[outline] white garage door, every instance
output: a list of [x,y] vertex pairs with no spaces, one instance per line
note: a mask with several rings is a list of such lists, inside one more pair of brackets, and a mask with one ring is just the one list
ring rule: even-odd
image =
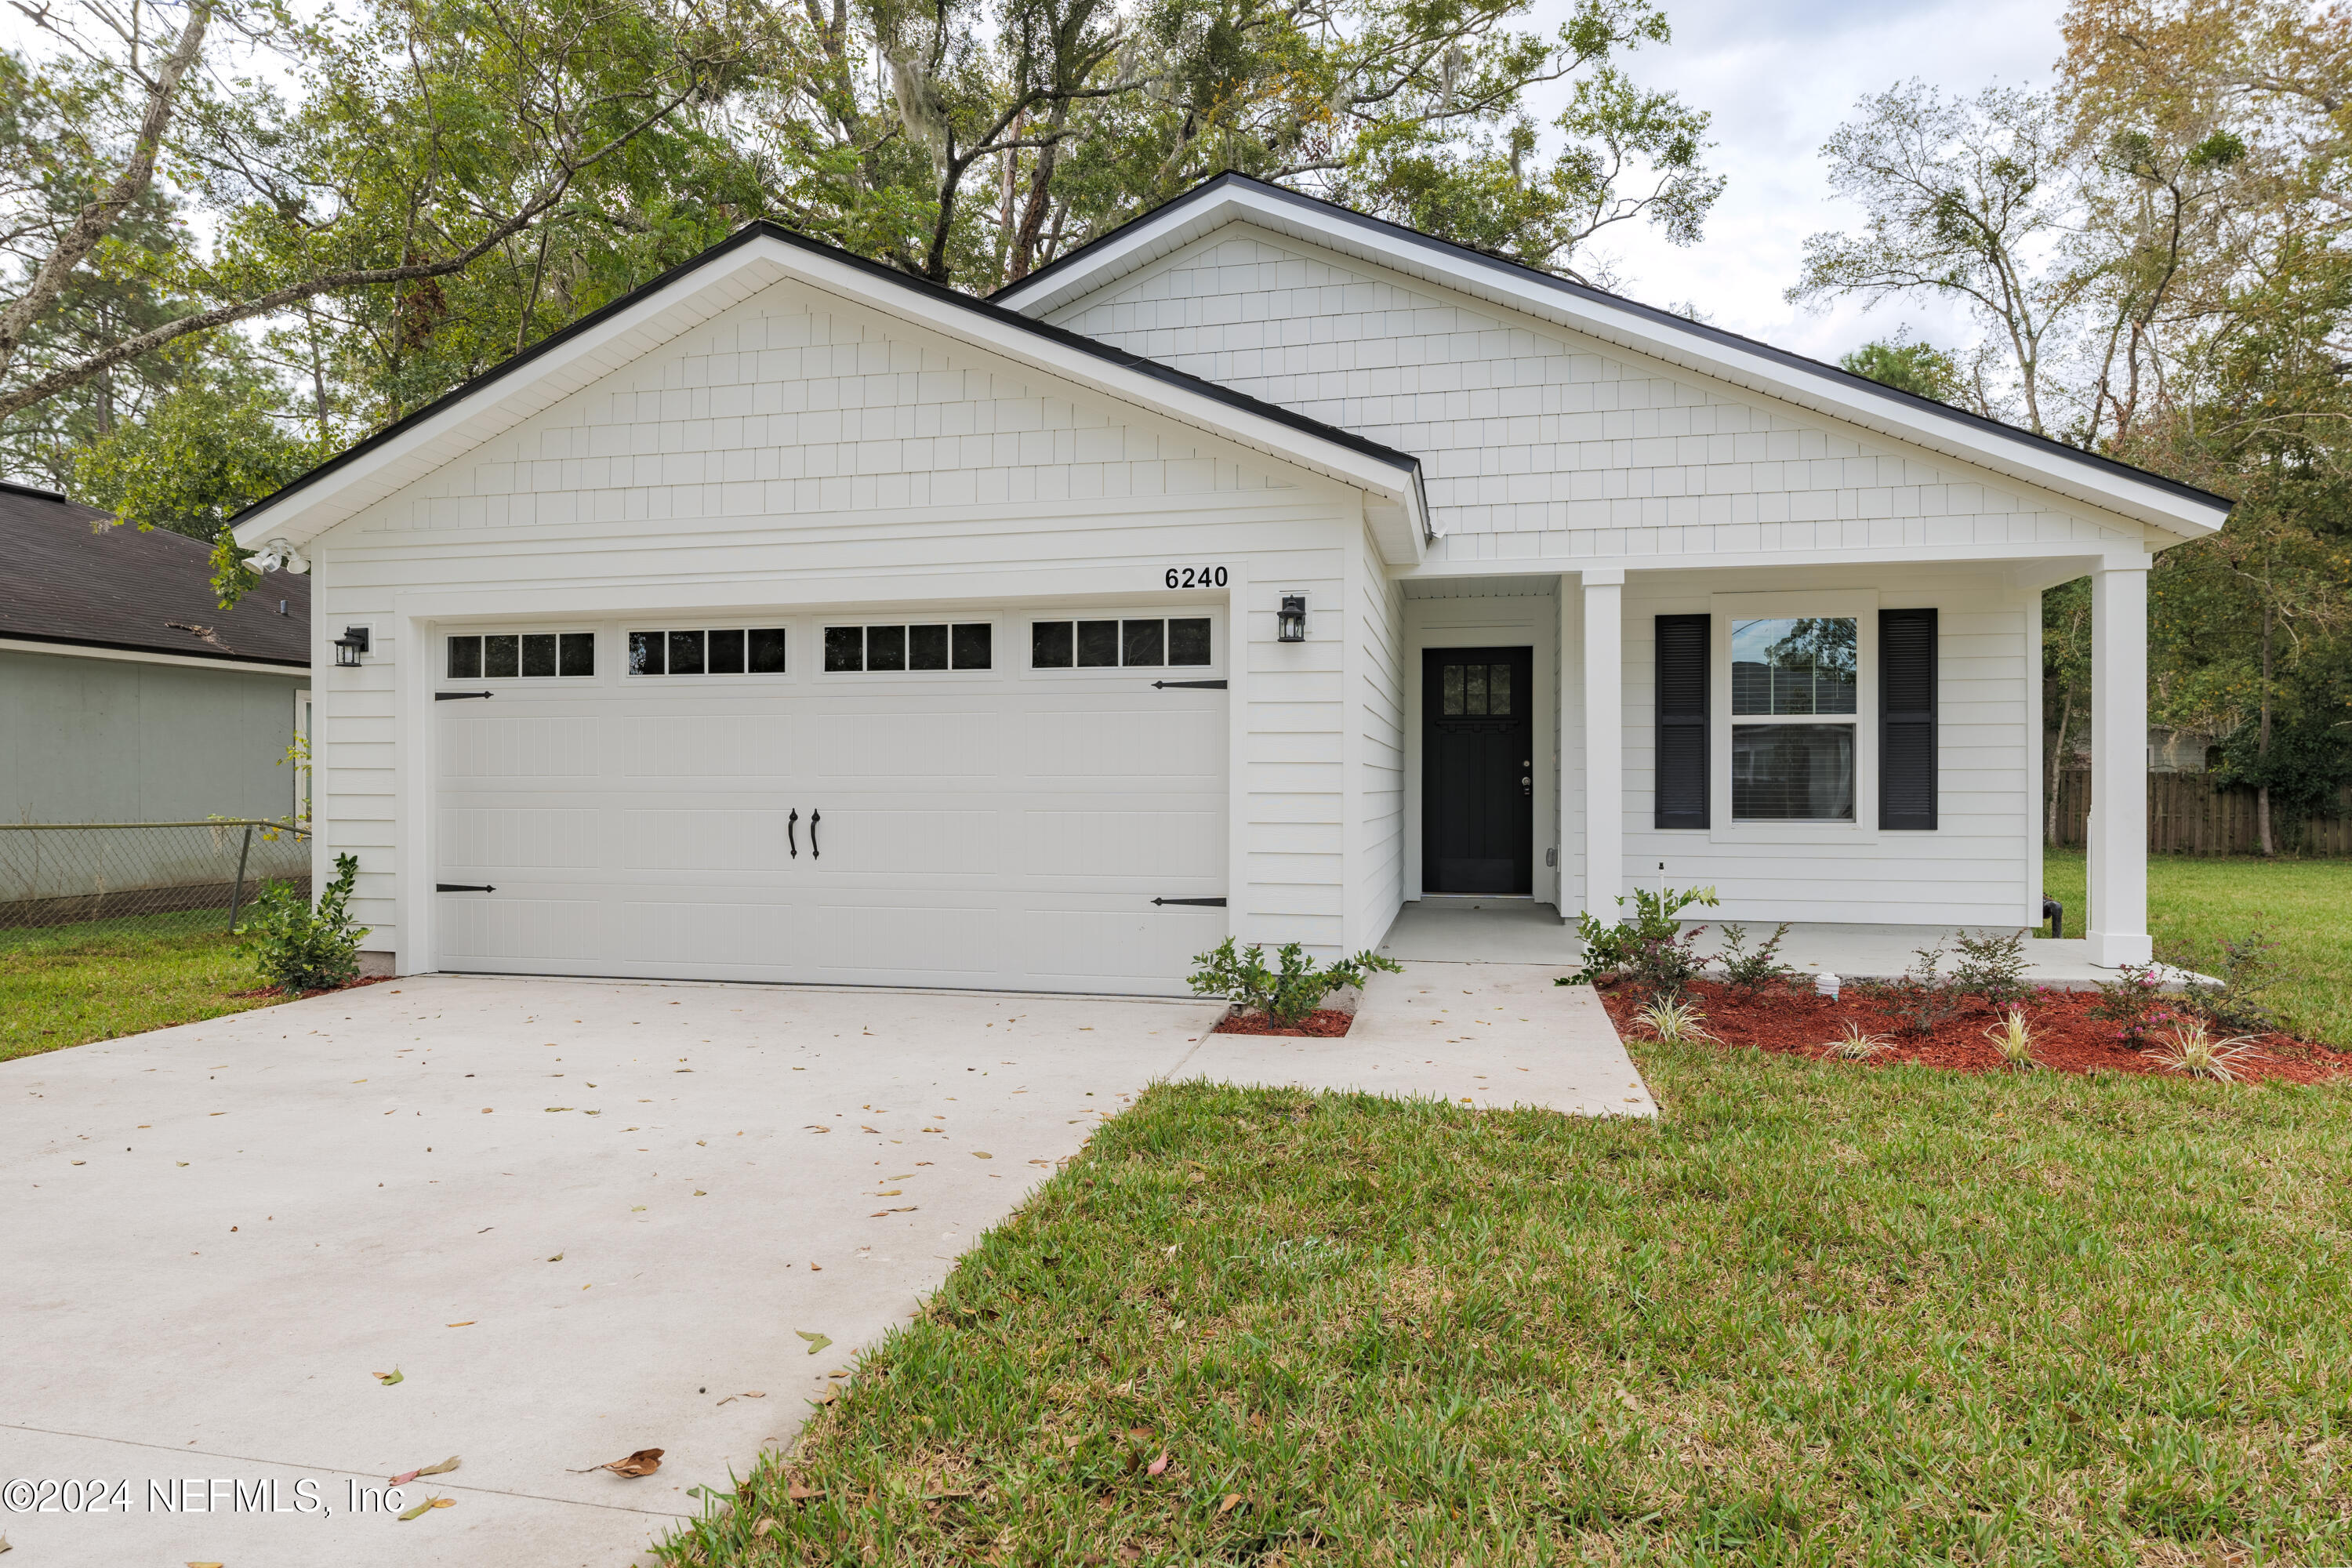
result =
[[[1165,617],[998,615],[690,627],[635,622],[549,632],[454,629],[439,637],[436,909],[441,968],[484,972],[1181,994],[1191,958],[1223,938],[1226,854],[1226,693],[1206,685],[1223,673],[1223,624],[1195,610],[1171,630]],[[1121,627],[1107,664],[1105,626]]]

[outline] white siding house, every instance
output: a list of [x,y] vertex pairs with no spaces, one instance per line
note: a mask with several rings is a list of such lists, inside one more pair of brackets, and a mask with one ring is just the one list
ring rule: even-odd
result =
[[[360,913],[395,967],[1165,993],[1223,934],[1350,951],[1377,943],[1405,900],[1453,891],[1603,910],[1637,879],[1718,885],[1728,918],[2029,925],[2039,918],[2038,591],[2088,571],[2099,583],[2098,727],[2135,737],[2145,724],[2139,635],[2148,552],[2220,525],[2213,498],[1639,307],[1228,175],[986,301],[961,299],[768,226],[751,229],[324,467],[240,519],[240,541],[310,562],[318,603],[320,853],[360,856]],[[2146,957],[2137,747],[2105,746],[2094,844],[2093,945],[2105,963]],[[333,667],[347,627],[368,633],[356,668]]]

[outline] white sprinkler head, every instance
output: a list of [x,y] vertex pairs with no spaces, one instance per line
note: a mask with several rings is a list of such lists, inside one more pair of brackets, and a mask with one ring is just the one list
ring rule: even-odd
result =
[[1816,986],[1818,994],[1832,1001],[1837,1000],[1840,994],[1841,980],[1837,973],[1825,972],[1816,976]]

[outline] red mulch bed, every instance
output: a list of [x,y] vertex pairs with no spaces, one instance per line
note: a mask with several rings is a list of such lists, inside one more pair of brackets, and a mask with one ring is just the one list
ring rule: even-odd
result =
[[[1890,999],[1856,994],[1850,983],[1838,1001],[1771,984],[1745,994],[1721,983],[1701,981],[1691,985],[1709,1032],[1725,1045],[1822,1059],[1847,1021],[1885,1039],[1891,1048],[1857,1066],[1916,1063],[1958,1071],[2000,1071],[2004,1064],[1982,1032],[2000,1019],[1996,1008],[1973,998],[1927,1037],[1906,1034]],[[2034,1038],[2036,1060],[2045,1068],[2073,1073],[2114,1072],[2152,1074],[2168,1071],[2142,1053],[2163,1039],[2164,1019],[2152,1023],[2145,1046],[2125,1040],[2116,1022],[2089,1016],[2100,999],[2097,993],[2042,989],[2023,1003]],[[2352,1074],[2352,1054],[2283,1033],[2258,1037],[2261,1054],[2232,1064],[2241,1079],[2318,1083]],[[1621,1034],[1632,1039],[1648,1034],[1636,1016],[1648,996],[1627,984],[1602,986],[1601,1000]]]
[[374,976],[357,979],[344,985],[291,992],[280,987],[269,987],[228,994],[234,999],[249,999],[273,997],[288,1000],[305,999],[341,990],[354,989],[384,983],[393,976]]
[[1338,1037],[1347,1036],[1355,1015],[1346,1011],[1328,1008],[1312,1011],[1296,1026],[1276,1027],[1264,1013],[1231,1013],[1213,1026],[1213,1032],[1230,1034],[1316,1037]]

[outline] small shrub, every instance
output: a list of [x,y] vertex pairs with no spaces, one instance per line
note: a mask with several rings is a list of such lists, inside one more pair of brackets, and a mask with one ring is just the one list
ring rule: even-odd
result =
[[2146,1039],[2149,1030],[2160,1018],[2160,984],[2152,965],[2124,965],[2114,981],[2097,983],[2101,999],[2090,1011],[2090,1016],[2118,1024],[2120,1038],[2136,1044]]
[[2189,1018],[2174,1023],[2168,1031],[2165,1045],[2142,1053],[2166,1069],[2220,1081],[2236,1081],[2239,1064],[2266,1056],[2250,1036],[2214,1040],[2202,1019]]
[[1716,1037],[1705,1028],[1705,1016],[1694,1002],[1659,999],[1637,1011],[1636,1017],[1658,1041],[1670,1044],[1682,1044],[1712,1040]]
[[2277,1031],[2281,1023],[2263,997],[2278,982],[2276,955],[2277,944],[2260,922],[2242,939],[2222,941],[2222,977],[2219,986],[2192,982],[2179,1000],[2183,1008],[2213,1027],[2252,1033],[2268,1033]]
[[2029,1022],[2022,1009],[2011,1006],[2005,1011],[2000,1022],[1984,1030],[1984,1035],[1993,1045],[2005,1065],[2018,1068],[2032,1068],[2039,1065],[2033,1055],[2034,1042]]
[[269,883],[261,890],[238,931],[248,939],[243,951],[254,958],[264,981],[289,993],[344,985],[357,978],[359,944],[373,929],[355,924],[346,909],[355,883],[357,858],[351,853],[336,857],[337,877],[322,892],[314,910],[289,883]]
[[[1705,889],[1633,892],[1634,918],[1605,925],[1585,911],[1580,911],[1577,929],[1585,950],[1585,965],[1565,983],[1586,984],[1623,976],[1652,994],[1675,996],[1702,968],[1695,944],[1704,927],[1683,930],[1679,915],[1692,906],[1714,907],[1719,901],[1712,887]],[[1622,907],[1628,900],[1622,895],[1616,901]]]
[[1727,923],[1724,931],[1725,945],[1719,956],[1729,983],[1744,991],[1752,991],[1773,980],[1793,981],[1794,970],[1779,957],[1780,947],[1790,929],[1789,922],[1781,922],[1771,936],[1751,953],[1747,948],[1748,932],[1743,925]]
[[1880,1036],[1865,1031],[1856,1023],[1849,1020],[1843,1025],[1840,1037],[1825,1043],[1823,1049],[1828,1057],[1845,1060],[1868,1060],[1891,1050],[1892,1044]]
[[1962,994],[1979,996],[1998,1009],[2022,1001],[2031,992],[2024,976],[2027,961],[2024,950],[2026,932],[2019,931],[2004,935],[1957,933],[1955,943],[1958,958],[1951,979],[1952,988]]
[[1194,956],[1196,970],[1188,981],[1194,993],[1224,997],[1244,1010],[1264,1014],[1277,1026],[1291,1026],[1315,1010],[1331,992],[1361,984],[1369,973],[1401,973],[1401,964],[1369,950],[1318,969],[1299,942],[1285,943],[1276,952],[1277,967],[1269,967],[1259,943],[1241,951],[1230,937],[1213,952]]
[[1887,998],[1891,1008],[1902,1021],[1903,1032],[1920,1037],[1929,1037],[1961,1010],[1962,1002],[1951,981],[1941,973],[1941,963],[1947,953],[1941,943],[1915,950],[1915,961]]

